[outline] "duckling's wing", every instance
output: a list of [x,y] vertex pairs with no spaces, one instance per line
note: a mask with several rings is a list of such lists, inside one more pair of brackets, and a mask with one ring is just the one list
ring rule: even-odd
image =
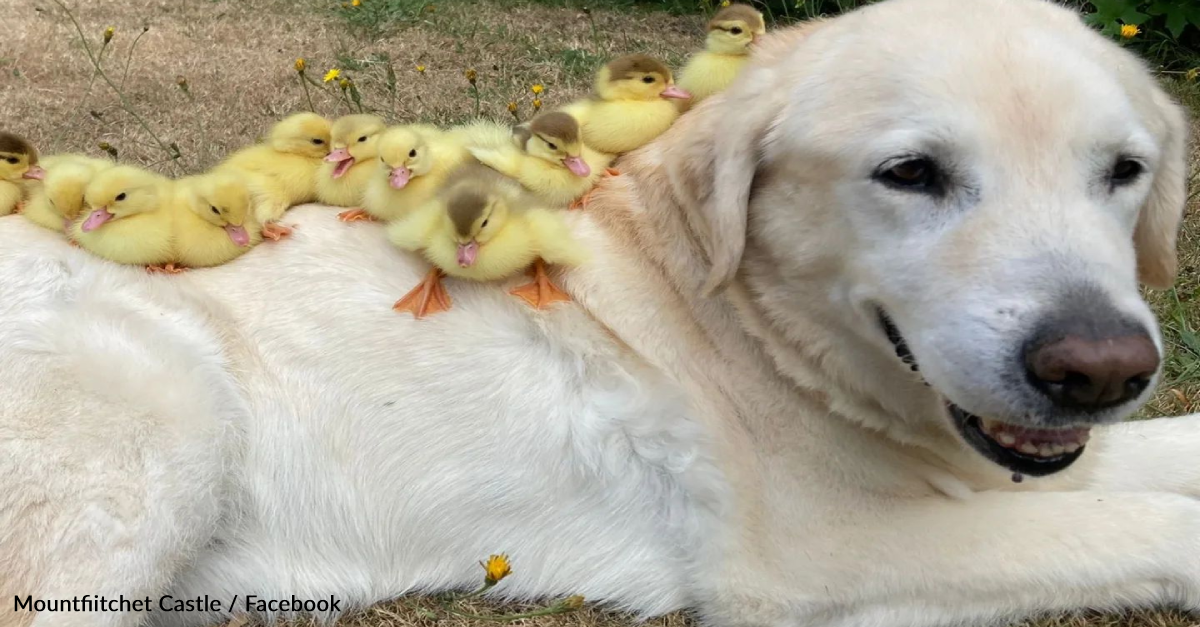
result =
[[570,265],[578,265],[584,262],[587,256],[580,243],[575,238],[559,212],[540,208],[526,210],[524,217],[530,236],[536,244],[542,259],[551,264]]
[[440,199],[435,199],[425,203],[406,216],[389,224],[387,228],[387,238],[396,246],[404,250],[415,251],[425,248],[436,229],[440,215],[444,210]]
[[514,145],[508,147],[472,147],[468,148],[471,155],[481,163],[509,177],[516,177],[520,174],[522,154]]

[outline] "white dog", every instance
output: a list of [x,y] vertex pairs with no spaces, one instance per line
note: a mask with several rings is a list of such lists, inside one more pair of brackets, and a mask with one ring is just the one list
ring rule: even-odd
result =
[[[1154,385],[1162,344],[1137,282],[1165,286],[1174,278],[1174,240],[1186,194],[1183,116],[1132,56],[1088,30],[1069,12],[1035,0],[893,0],[832,20],[784,32],[764,42],[755,64],[726,96],[709,99],[653,145],[629,157],[572,226],[593,252],[591,263],[558,277],[577,302],[535,313],[498,286],[449,282],[454,309],[418,322],[389,308],[427,271],[421,259],[390,249],[377,225],[341,225],[327,207],[296,209],[297,234],[220,268],[161,278],[99,261],[14,216],[0,220],[0,577],[4,625],[206,625],[245,611],[244,599],[338,599],[343,610],[403,594],[474,586],[487,553],[509,552],[516,572],[495,590],[512,598],[578,594],[646,615],[687,607],[719,626],[921,626],[996,623],[1042,611],[1172,604],[1200,611],[1200,416],[1107,427],[1134,412]],[[151,599],[154,612],[15,611],[11,595],[46,601],[85,595]],[[163,611],[164,596],[221,600],[221,609]]]

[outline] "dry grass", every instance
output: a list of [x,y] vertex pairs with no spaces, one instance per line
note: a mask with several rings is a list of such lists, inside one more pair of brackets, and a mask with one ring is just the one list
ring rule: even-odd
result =
[[[701,40],[701,18],[622,11],[532,5],[500,0],[472,4],[454,0],[365,0],[365,9],[339,9],[333,0],[209,0],[90,0],[72,5],[94,47],[106,25],[117,27],[104,64],[119,82],[132,41],[147,26],[130,64],[126,90],[130,100],[160,138],[178,145],[183,158],[174,163],[119,105],[116,96],[99,80],[87,91],[93,71],[64,15],[48,0],[30,0],[0,14],[0,105],[0,118],[37,143],[45,153],[72,151],[102,154],[96,144],[108,141],[124,160],[172,174],[199,171],[263,133],[281,115],[307,106],[292,63],[303,56],[315,78],[332,66],[344,69],[362,91],[364,105],[393,121],[457,122],[477,115],[508,119],[507,102],[517,101],[522,118],[532,114],[530,85],[544,83],[546,107],[586,93],[593,69],[606,58],[627,51],[644,51],[676,62]],[[1200,306],[1200,215],[1194,197],[1180,243],[1182,273],[1176,290],[1150,295],[1163,321],[1171,353],[1165,381],[1146,415],[1175,415],[1200,409]],[[427,627],[435,623],[457,627],[473,621],[428,617],[429,601],[385,604],[340,620],[341,627]],[[1170,613],[1140,613],[1130,616],[1084,616],[1052,619],[1030,624],[1041,627],[1200,627],[1198,623]],[[537,627],[625,627],[631,618],[587,609],[576,614],[524,621]],[[333,116],[357,109],[334,88],[312,93],[317,111]],[[1200,114],[1200,85],[1173,84],[1172,88]],[[684,627],[690,621],[680,614],[650,621],[656,627]],[[470,67],[479,73],[479,105],[462,73]],[[177,76],[187,80],[187,95],[177,85]],[[476,604],[476,612],[496,609]]]

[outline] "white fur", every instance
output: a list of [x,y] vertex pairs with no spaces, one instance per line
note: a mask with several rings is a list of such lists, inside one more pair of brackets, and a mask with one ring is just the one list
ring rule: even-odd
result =
[[[539,314],[505,292],[524,278],[498,286],[447,280],[454,308],[420,321],[390,309],[428,270],[420,258],[393,250],[378,224],[341,224],[329,207],[296,208],[294,236],[222,266],[164,278],[96,259],[14,216],[0,219],[0,591],[49,598],[83,595],[341,598],[355,608],[403,594],[477,586],[487,554],[507,551],[515,572],[494,590],[500,598],[541,598],[577,594],[646,616],[686,607],[718,626],[930,626],[997,623],[1043,611],[1175,604],[1200,611],[1200,416],[1108,427],[1067,472],[1018,484],[963,443],[945,417],[944,397],[984,412],[1014,404],[991,365],[1028,327],[991,316],[1000,308],[1026,317],[1069,297],[1062,285],[1091,280],[1124,313],[1152,325],[1136,287],[1132,234],[1149,185],[1099,199],[1081,182],[1096,155],[1059,151],[1113,132],[1116,149],[1139,148],[1164,172],[1181,167],[1154,112],[1129,85],[1150,85],[1136,65],[1111,76],[1104,61],[1124,60],[1060,11],[1022,0],[904,0],[775,40],[736,88],[699,106],[658,142],[630,158],[584,213],[569,217],[594,261],[557,278],[577,301]],[[942,238],[937,210],[864,183],[873,158],[910,147],[916,132],[942,137],[986,186],[979,203],[954,204],[955,220],[979,222]],[[0,623],[45,626],[213,625],[226,614],[12,614],[4,603]],[[1040,58],[1084,75],[1043,85],[1030,117],[1047,131],[1029,135],[1003,107]],[[884,302],[911,342],[930,388],[893,357],[866,305]],[[1012,77],[979,71],[999,45],[984,29],[1034,33],[1039,47],[1015,57]],[[861,84],[836,85],[851,69],[896,80],[874,95]],[[1024,263],[1032,254],[1060,260],[1045,267]],[[704,285],[729,289],[709,299],[696,295]],[[738,110],[721,132],[711,119]],[[756,167],[770,174],[749,192]],[[1135,402],[1104,419],[1128,416]]]

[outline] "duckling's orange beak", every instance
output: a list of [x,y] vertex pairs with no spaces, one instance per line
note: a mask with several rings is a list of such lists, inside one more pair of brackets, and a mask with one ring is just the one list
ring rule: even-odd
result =
[[224,227],[227,234],[235,245],[242,247],[248,246],[250,242],[250,237],[244,226],[228,224]]
[[339,148],[329,153],[324,159],[324,161],[337,164],[332,173],[332,178],[337,179],[344,175],[355,164],[355,159],[349,152],[347,148]]
[[670,99],[681,99],[685,100],[693,98],[691,94],[685,90],[674,85],[670,85],[659,95],[663,98]]
[[91,232],[98,228],[112,219],[114,215],[108,211],[107,206],[103,206],[92,211],[83,222],[80,229],[84,232]]
[[562,160],[563,163],[573,175],[583,177],[588,177],[591,173],[591,168],[580,156],[568,156]]
[[477,258],[479,246],[475,239],[467,243],[459,243],[457,249],[457,261],[460,267],[466,268],[474,264]]
[[394,189],[403,189],[411,179],[412,173],[410,169],[404,166],[391,169],[389,177],[389,185]]
[[36,180],[43,180],[47,172],[42,167],[34,165],[29,167],[27,171],[24,174],[22,178]]

